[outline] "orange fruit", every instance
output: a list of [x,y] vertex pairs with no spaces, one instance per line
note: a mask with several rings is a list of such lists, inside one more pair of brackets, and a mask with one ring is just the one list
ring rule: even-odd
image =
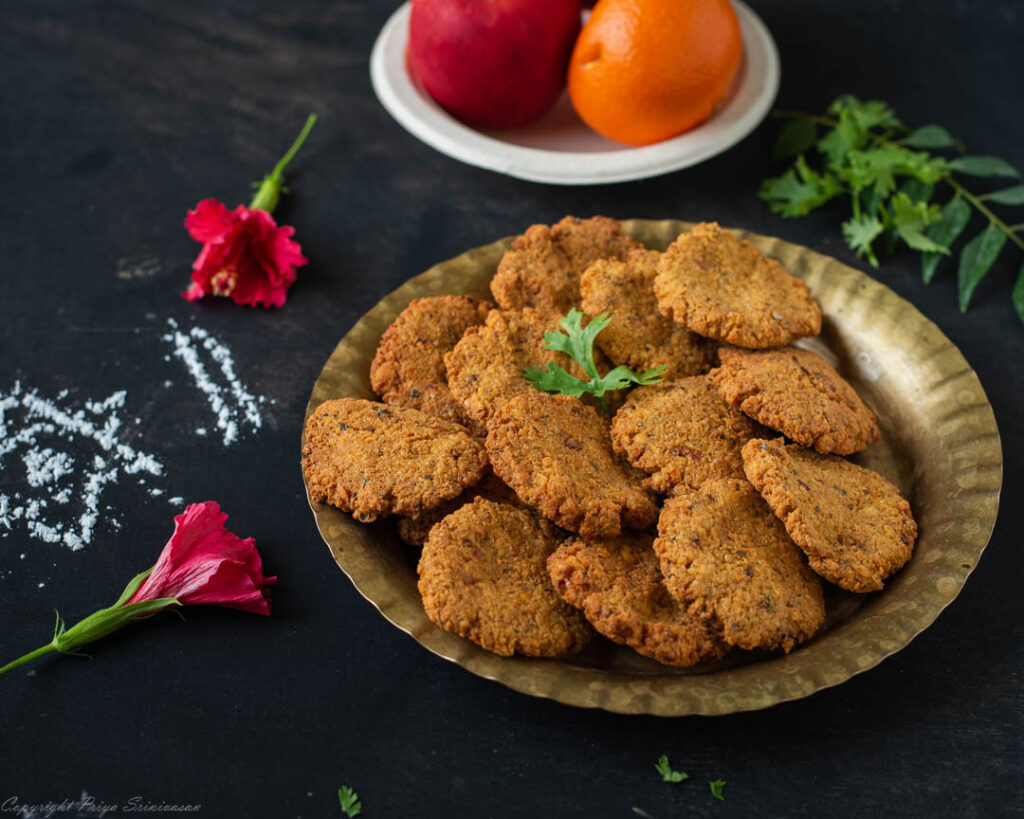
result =
[[742,39],[738,19],[729,0],[598,0],[574,47],[568,73],[568,86],[571,100],[579,116],[596,131],[613,140],[635,146],[652,144],[679,134],[706,120],[728,91],[739,68],[742,55]]

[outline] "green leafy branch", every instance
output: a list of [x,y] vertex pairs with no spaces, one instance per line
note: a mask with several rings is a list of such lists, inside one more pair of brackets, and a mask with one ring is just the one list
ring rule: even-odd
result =
[[[759,193],[773,211],[787,218],[801,217],[839,197],[849,197],[851,215],[842,225],[842,233],[851,250],[877,268],[877,244],[891,254],[899,242],[921,253],[923,281],[929,284],[943,259],[952,256],[952,247],[969,223],[973,209],[987,220],[988,226],[960,247],[957,272],[959,308],[965,313],[976,288],[994,264],[1008,240],[1024,251],[1023,224],[1010,225],[996,214],[989,205],[1024,206],[1024,183],[978,195],[968,190],[954,174],[978,177],[1021,179],[1018,169],[999,157],[963,155],[964,147],[941,126],[932,124],[912,130],[905,126],[886,103],[876,100],[862,101],[849,94],[835,99],[824,116],[791,111],[775,111],[775,117],[789,120],[780,132],[773,157],[777,159],[796,157],[793,166],[779,176],[765,180]],[[1010,296],[1018,315],[1024,322],[1024,264]],[[942,204],[933,201],[939,183],[951,189],[954,195]],[[818,170],[809,164],[805,155],[813,148],[821,158]],[[936,155],[938,149],[952,155]]]
[[565,332],[545,332],[544,336],[546,349],[564,353],[581,365],[589,380],[584,380],[572,375],[556,362],[548,362],[543,369],[535,366],[524,369],[524,376],[539,390],[577,397],[587,393],[595,395],[606,413],[611,415],[603,397],[606,392],[625,388],[631,384],[648,385],[661,382],[666,366],[660,365],[638,375],[624,365],[617,366],[602,376],[596,367],[593,347],[596,336],[610,323],[611,317],[606,312],[591,319],[584,328],[582,324],[585,314],[574,308],[558,322]]

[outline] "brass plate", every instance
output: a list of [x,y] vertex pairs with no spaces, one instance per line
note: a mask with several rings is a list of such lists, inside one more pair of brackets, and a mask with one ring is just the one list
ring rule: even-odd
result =
[[[622,713],[673,716],[693,714],[713,715],[764,708],[844,682],[906,646],[956,597],[983,552],[995,524],[1002,478],[1001,445],[993,413],[977,377],[958,350],[935,325],[884,285],[830,258],[777,239],[736,231],[808,284],[826,316],[822,336],[805,345],[829,357],[879,416],[882,438],[858,459],[896,482],[912,505],[921,533],[912,559],[878,594],[860,596],[829,592],[826,628],[788,655],[734,651],[721,661],[688,669],[668,668],[601,639],[583,655],[562,661],[499,657],[434,625],[424,614],[416,586],[417,551],[399,541],[391,519],[364,526],[334,507],[311,503],[319,529],[341,569],[386,618],[431,651],[477,674],[523,692],[568,704]],[[488,297],[487,284],[510,240],[504,239],[436,265],[389,294],[355,324],[328,359],[313,389],[306,416],[324,400],[345,396],[373,398],[367,370],[382,332],[414,297],[465,293]],[[676,221],[629,220],[624,229],[650,247],[661,250],[692,224]]]

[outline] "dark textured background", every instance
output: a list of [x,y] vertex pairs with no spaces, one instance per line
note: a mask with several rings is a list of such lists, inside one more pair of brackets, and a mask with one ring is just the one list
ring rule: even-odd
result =
[[[876,274],[938,324],[975,367],[996,411],[1007,464],[1001,515],[986,555],[949,611],[901,653],[839,687],[765,711],[720,718],[655,719],[578,710],[515,693],[437,658],[383,620],[335,567],[306,506],[298,467],[300,426],[309,390],[338,338],[380,297],[438,260],[564,214],[715,220],[799,243],[859,266],[838,235],[839,211],[791,222],[773,215],[754,194],[769,165],[775,127],[769,123],[719,158],[663,178],[608,187],[558,188],[522,182],[456,163],[412,139],[377,104],[368,79],[368,53],[395,2],[34,2],[0,9],[3,273],[0,277],[0,390],[21,382],[51,396],[67,387],[70,402],[129,389],[127,416],[142,415],[135,442],[164,460],[170,494],[220,500],[239,534],[256,536],[269,571],[280,575],[269,620],[231,611],[193,609],[186,625],[167,614],[97,644],[93,660],[49,658],[0,679],[0,800],[57,801],[86,793],[113,804],[138,794],[150,802],[201,803],[207,817],[338,817],[336,788],[348,783],[362,795],[365,816],[631,816],[634,805],[659,819],[670,816],[998,816],[1024,813],[1022,498],[1024,334],[1007,298],[1021,255],[1008,246],[965,316],[958,313],[950,268],[925,288],[914,255],[897,255]],[[757,0],[751,4],[774,32],[782,57],[781,107],[818,111],[841,92],[888,99],[908,123],[942,122],[974,152],[1002,155],[1022,169],[1023,10],[1019,2]],[[73,620],[112,600],[130,575],[150,564],[171,528],[171,507],[124,480],[103,498],[120,512],[121,530],[100,524],[93,544],[77,554],[15,533],[0,540],[0,650],[5,660],[47,641],[54,605]],[[180,299],[196,249],[181,227],[185,210],[206,195],[236,203],[276,159],[311,109],[322,117],[290,177],[295,194],[280,207],[310,258],[282,311],[250,310],[211,300],[193,306]],[[205,327],[231,346],[242,381],[270,400],[264,430],[228,449],[191,431],[209,422],[207,406],[189,389],[163,389],[163,379],[188,380],[159,340],[168,316]],[[652,766],[662,752],[693,778],[682,786],[663,785]],[[725,804],[710,799],[706,781],[727,779]],[[18,490],[14,476],[0,474],[0,490]]]

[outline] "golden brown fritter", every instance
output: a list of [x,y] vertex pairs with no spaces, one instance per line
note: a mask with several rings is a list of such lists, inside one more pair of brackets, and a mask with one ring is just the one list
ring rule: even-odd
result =
[[917,528],[909,504],[894,485],[877,473],[836,456],[822,455],[795,444],[786,445],[783,439],[750,441],[743,450],[746,475],[784,525],[791,538],[808,556],[811,568],[830,581],[854,593],[882,590],[884,579],[902,567],[910,558],[917,535]]
[[597,631],[617,643],[628,645],[639,653],[665,664],[676,666],[690,666],[702,660],[719,658],[727,652],[729,646],[714,634],[708,623],[688,613],[685,608],[669,594],[663,583],[657,557],[652,548],[653,535],[634,533],[606,540],[571,539],[562,544],[547,560],[548,571],[561,599],[581,610]]
[[714,223],[703,223],[679,237],[662,256],[654,286],[661,312],[698,334],[746,348],[766,348],[784,345],[797,338],[817,335],[821,328],[821,311],[805,285],[786,271],[778,261],[763,257],[751,243],[737,239]]
[[399,519],[397,529],[399,537],[408,545],[421,546],[425,541],[431,528],[439,521],[455,510],[479,497],[496,502],[514,505],[521,505],[515,493],[489,469],[483,479],[476,484],[468,488],[456,498],[445,502],[416,516],[407,516]]
[[668,494],[681,484],[697,489],[708,478],[743,478],[742,446],[752,438],[763,437],[768,431],[742,413],[728,406],[705,376],[696,376],[635,389],[629,393],[626,402],[616,414],[611,427],[611,438],[615,450],[629,460],[632,465],[649,473],[644,485],[659,493]]
[[575,531],[586,537],[607,537],[619,534],[623,526],[643,530],[657,518],[657,507],[642,486],[640,474],[619,459],[612,450],[607,424],[594,409],[571,397],[549,395],[533,390],[511,400],[496,413],[489,424],[486,446],[495,473],[514,490],[522,501],[562,527]]
[[430,530],[418,565],[419,589],[427,615],[438,625],[497,654],[548,657],[579,651],[592,638],[592,631],[580,613],[559,599],[547,574],[546,560],[557,546],[562,534],[553,526],[524,508],[478,499],[447,516]]
[[609,312],[611,322],[596,338],[595,343],[613,363],[625,365],[640,373],[659,365],[666,365],[663,378],[670,379],[704,373],[715,363],[717,343],[691,332],[673,320],[659,313],[653,286],[660,254],[646,249],[632,251],[625,260],[608,259],[595,262],[586,270],[581,280],[582,306],[584,312],[592,317]]
[[688,606],[691,613],[708,619],[720,628],[724,641],[744,649],[758,648],[791,650],[794,645],[811,637],[823,621],[825,612],[821,580],[808,568],[806,560],[762,498],[745,480],[709,480],[698,491],[682,488],[666,502],[659,520],[658,537],[654,544],[669,593]]
[[444,355],[452,349],[469,327],[482,324],[491,306],[472,297],[450,295],[414,299],[383,333],[370,370],[371,386],[384,402],[415,408],[448,421],[475,426],[474,433],[482,437],[486,430],[471,420],[462,407],[452,396],[447,384]]
[[584,219],[567,216],[553,226],[533,225],[522,235],[516,238],[501,260],[490,286],[496,302],[505,310],[532,308],[559,316],[566,314],[571,308],[580,306],[580,278],[590,264],[604,258],[624,258],[631,250],[643,247],[630,237],[621,233],[621,225],[616,220],[601,216]]
[[548,361],[555,361],[576,377],[588,378],[582,368],[566,354],[545,349],[544,332],[558,330],[557,318],[528,309],[521,312],[491,310],[483,326],[470,328],[450,353],[445,356],[449,386],[453,395],[465,408],[470,417],[484,425],[498,409],[515,396],[536,390],[524,376],[524,370],[532,366],[543,367]]
[[483,446],[462,427],[416,410],[359,399],[344,398],[323,402],[311,415],[305,425],[302,463],[311,501],[326,502],[352,514],[358,520],[369,522],[389,513],[416,515],[456,496],[482,478],[489,464]]
[[722,366],[709,373],[709,377],[727,403],[767,426],[779,431],[793,440],[824,453],[848,454],[863,450],[879,438],[877,418],[866,406],[851,386],[821,357],[809,351],[791,347],[756,352],[723,348],[719,351]]

